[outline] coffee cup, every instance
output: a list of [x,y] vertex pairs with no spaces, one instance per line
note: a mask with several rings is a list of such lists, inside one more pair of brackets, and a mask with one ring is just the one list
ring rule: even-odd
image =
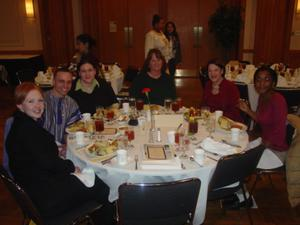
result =
[[175,131],[168,131],[167,134],[168,142],[171,144],[175,144]]
[[85,133],[81,131],[79,131],[75,133],[76,141],[77,145],[84,145],[84,137]]
[[233,142],[237,142],[239,139],[240,129],[238,128],[231,128],[231,141]]
[[117,149],[117,161],[119,165],[126,165],[127,163],[127,151],[123,149],[119,149],[118,151]]

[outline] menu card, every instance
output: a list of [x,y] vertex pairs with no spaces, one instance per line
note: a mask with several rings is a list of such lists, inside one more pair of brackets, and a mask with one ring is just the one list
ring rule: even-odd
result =
[[147,145],[147,148],[146,148],[148,159],[159,160],[164,160],[166,159],[166,155],[164,146],[154,145]]
[[116,128],[104,128],[104,130],[99,134],[106,135],[112,135],[116,134],[117,130]]

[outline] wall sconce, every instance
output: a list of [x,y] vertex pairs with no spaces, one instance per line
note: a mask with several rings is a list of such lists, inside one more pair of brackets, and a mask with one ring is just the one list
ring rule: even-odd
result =
[[29,18],[33,18],[35,17],[34,10],[33,0],[25,0],[25,7],[26,17]]
[[300,0],[297,0],[296,13],[296,14],[300,14]]

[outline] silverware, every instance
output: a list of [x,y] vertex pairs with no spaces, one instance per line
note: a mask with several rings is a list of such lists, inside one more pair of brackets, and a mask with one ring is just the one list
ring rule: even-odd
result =
[[135,170],[139,169],[138,168],[138,155],[135,155],[134,159],[135,161]]
[[190,156],[189,160],[190,158],[190,161],[194,162],[200,166],[201,167],[203,167],[203,165],[202,165],[195,160],[194,156]]
[[182,123],[180,124],[179,125],[176,130],[177,133],[183,124]]
[[234,144],[229,142],[224,139],[220,140],[223,142],[221,143],[224,143],[233,147],[237,147],[241,148],[241,146],[237,144]]
[[181,167],[184,171],[186,169],[185,165],[182,163],[181,162]]
[[112,159],[116,157],[118,155],[115,155],[101,162],[103,165],[106,164],[110,163]]

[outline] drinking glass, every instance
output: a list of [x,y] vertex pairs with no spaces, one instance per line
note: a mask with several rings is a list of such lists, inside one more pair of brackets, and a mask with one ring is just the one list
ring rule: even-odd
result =
[[203,119],[204,123],[205,124],[206,124],[208,119],[210,116],[210,107],[206,106],[202,106],[201,109],[201,118]]
[[169,112],[171,108],[172,101],[173,100],[168,98],[164,100],[164,106],[166,111]]
[[174,101],[172,104],[172,109],[175,113],[176,112],[179,110],[179,105],[177,101]]
[[181,155],[180,154],[180,158],[184,159],[188,158],[188,155],[186,153],[187,150],[189,150],[190,139],[189,138],[187,135],[183,135],[180,139],[179,141],[180,143],[180,149],[183,151]]
[[104,122],[102,117],[98,117],[94,120],[95,122],[95,124],[96,132],[100,132],[104,130]]
[[131,147],[135,147],[133,146],[131,141],[134,140],[135,136],[134,131],[132,128],[129,128],[129,129],[125,131],[125,134],[128,138],[129,145],[127,146]]
[[137,110],[141,111],[142,109],[143,111],[144,105],[144,100],[142,99],[137,99],[136,102],[136,106]]
[[176,100],[176,101],[178,105],[180,110],[183,106],[183,102],[182,98],[178,97]]
[[132,97],[133,98],[129,98],[129,104],[130,108],[134,109],[136,106],[136,99]]
[[216,124],[215,118],[211,117],[207,120],[207,130],[209,133],[209,137],[213,138],[211,137],[213,137],[212,134],[215,130],[215,122]]

